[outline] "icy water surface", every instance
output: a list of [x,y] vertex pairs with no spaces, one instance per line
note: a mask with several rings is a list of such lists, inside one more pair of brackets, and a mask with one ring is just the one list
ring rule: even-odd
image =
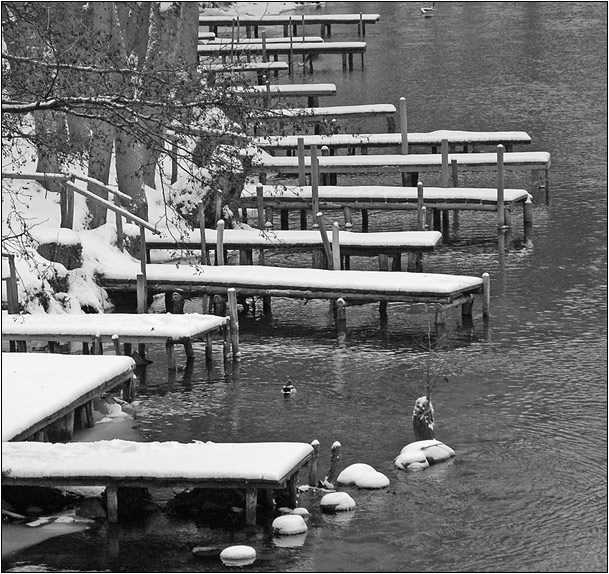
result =
[[[439,383],[434,395],[438,436],[458,453],[453,461],[415,474],[394,470],[393,459],[412,438],[410,418],[415,397],[421,392],[426,361],[427,315],[402,305],[390,305],[387,324],[380,324],[376,305],[348,308],[348,337],[338,341],[326,302],[273,301],[273,318],[241,317],[241,362],[223,365],[218,345],[209,368],[200,360],[168,381],[163,348],[152,349],[155,360],[142,379],[138,427],[147,440],[321,441],[320,474],[327,470],[332,442],[342,442],[342,467],[355,462],[368,462],[391,478],[391,487],[381,491],[347,489],[358,503],[355,512],[336,517],[319,513],[319,497],[303,493],[300,503],[312,511],[306,538],[279,547],[266,528],[212,528],[164,516],[54,539],[14,556],[5,565],[6,571],[82,571],[187,572],[228,570],[217,560],[193,560],[191,548],[245,543],[255,547],[259,558],[249,571],[315,572],[562,571],[607,571],[607,5],[603,3],[438,3],[434,18],[422,19],[417,2],[331,2],[322,9],[331,12],[380,12],[380,23],[367,27],[366,69],[342,74],[338,56],[319,57],[313,76],[296,76],[293,81],[336,82],[338,95],[325,104],[395,103],[407,98],[409,129],[524,130],[532,136],[532,149],[552,153],[549,197],[535,189],[528,174],[508,173],[506,187],[525,187],[534,194],[534,235],[525,242],[520,211],[516,209],[509,250],[500,255],[493,216],[463,213],[460,231],[424,262],[427,271],[491,276],[491,321],[485,328],[477,301],[473,327],[461,326],[458,314],[450,312],[445,333],[431,333],[436,346],[432,358],[455,371],[447,384]],[[371,213],[370,230],[412,229],[412,221],[403,214]],[[460,185],[494,185],[493,175],[464,174]],[[288,266],[309,263],[308,254],[270,258],[274,263]],[[355,39],[354,28],[334,26],[333,40]],[[290,378],[298,392],[286,400],[279,389]],[[383,124],[354,124],[353,130],[382,131]],[[354,261],[361,268],[374,268],[374,260]]]

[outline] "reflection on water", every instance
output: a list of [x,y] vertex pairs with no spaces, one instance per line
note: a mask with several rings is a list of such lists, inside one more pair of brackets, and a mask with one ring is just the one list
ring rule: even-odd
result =
[[[168,377],[163,347],[151,349],[154,362],[140,378],[139,430],[150,440],[270,441],[274,440],[321,441],[320,475],[328,469],[332,442],[342,442],[342,465],[365,461],[390,477],[391,485],[381,492],[346,488],[358,505],[350,515],[322,516],[317,493],[302,493],[300,502],[312,513],[303,545],[278,546],[267,529],[213,530],[160,515],[149,521],[55,540],[20,554],[8,568],[17,571],[23,562],[53,571],[71,565],[82,571],[225,571],[219,561],[196,562],[189,553],[194,546],[245,543],[257,548],[255,571],[597,571],[607,569],[607,264],[606,3],[441,3],[434,18],[421,19],[418,4],[402,2],[364,3],[332,2],[323,9],[332,12],[380,12],[381,22],[367,28],[366,69],[341,75],[333,57],[317,59],[313,76],[293,80],[337,83],[336,104],[397,102],[403,94],[408,100],[410,131],[452,129],[528,131],[535,149],[552,153],[549,195],[532,188],[529,174],[509,172],[506,186],[527,188],[534,196],[532,237],[525,238],[520,210],[514,211],[512,233],[498,242],[494,215],[462,212],[459,227],[425,263],[425,271],[491,276],[491,321],[484,326],[477,301],[473,325],[462,325],[458,314],[450,312],[444,332],[429,327],[429,315],[414,307],[390,303],[387,323],[380,322],[377,305],[348,308],[348,336],[339,342],[326,301],[273,300],[273,317],[241,317],[241,362],[223,364],[219,345],[210,366],[201,360]],[[439,383],[433,394],[438,436],[458,453],[452,462],[411,474],[394,469],[393,459],[412,438],[410,418],[415,397],[422,392],[427,361],[450,367],[449,383]],[[412,229],[411,213],[370,212],[370,231]],[[286,267],[311,264],[309,254],[276,255],[267,260]],[[493,174],[460,174],[460,186],[494,185]],[[356,268],[375,269],[374,258],[354,258]],[[347,28],[335,27],[332,39],[353,39]],[[289,379],[298,391],[286,399],[280,389]],[[374,183],[400,184],[387,176]],[[108,552],[111,529],[115,552]],[[364,181],[352,175],[344,183]],[[355,230],[362,224],[354,211]]]

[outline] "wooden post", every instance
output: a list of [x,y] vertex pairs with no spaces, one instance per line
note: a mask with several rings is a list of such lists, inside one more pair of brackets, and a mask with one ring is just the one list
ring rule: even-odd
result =
[[338,463],[340,459],[340,455],[341,443],[335,440],[331,448],[331,458],[330,467],[324,481],[324,483],[333,485],[335,480],[338,475]]
[[343,209],[345,224],[345,228],[350,230],[353,226],[352,221],[352,216],[351,207],[347,206],[344,206]]
[[[136,279],[138,284],[136,285],[137,291],[137,313],[142,314],[146,313],[146,305],[147,301],[146,292],[146,279],[142,274],[138,274]],[[143,355],[145,354],[145,344],[141,343],[138,346],[138,352]]]
[[293,36],[292,23],[292,19],[290,16],[289,21],[289,31],[290,47],[288,57],[289,75],[293,75],[294,70],[293,69]]
[[316,439],[310,443],[313,449],[313,453],[311,458],[309,462],[309,468],[308,485],[313,487],[317,487],[317,469],[318,465],[320,442]]
[[332,245],[333,269],[336,270],[340,270],[341,268],[340,241],[339,243],[339,226],[337,222],[334,222],[332,226]]
[[115,355],[119,356],[121,355],[120,346],[120,342],[119,337],[117,334],[113,334],[115,335],[112,335],[112,341],[114,349]]
[[322,238],[322,241],[327,261],[327,269],[333,269],[333,264],[334,262],[331,248],[327,233],[325,228],[325,224],[322,212],[318,212],[316,215],[317,224]]
[[224,265],[224,255],[223,236],[225,224],[224,220],[220,219],[217,223],[217,228],[216,251],[216,260],[215,262],[218,267]]
[[421,231],[425,230],[425,217],[424,194],[424,190],[422,182],[418,182],[417,187],[417,230]]
[[532,198],[530,194],[523,205],[523,216],[524,222],[525,236],[529,236],[532,229],[533,221],[533,209]]
[[[319,166],[317,154],[317,147],[314,143],[311,147],[311,155],[310,159],[311,163],[311,176],[312,198],[312,213],[316,215],[319,211]],[[318,224],[314,223],[313,226],[314,227]]]
[[166,351],[167,355],[168,367],[169,370],[173,371],[177,370],[177,358],[175,352],[175,346],[172,341],[168,339],[165,344]]
[[246,524],[252,526],[256,524],[256,517],[257,495],[257,489],[252,487],[246,487]]
[[230,322],[230,330],[232,354],[233,359],[240,359],[239,342],[239,326],[236,289],[232,288],[227,289],[228,299],[228,303]]
[[442,162],[441,175],[442,187],[449,187],[449,171],[448,148],[448,140],[444,138],[441,142],[441,148]]
[[504,186],[504,146],[500,144],[497,147],[497,207],[498,227],[505,227]]
[[106,486],[106,495],[108,522],[113,523],[118,522],[118,507],[117,486]]
[[[328,174],[321,174],[320,177],[320,183],[323,187],[324,186],[328,185]],[[330,155],[330,151],[328,146],[322,146],[321,151],[322,158],[323,157],[327,157]]]
[[490,315],[490,276],[487,272],[482,275],[483,283],[483,318],[487,319]]
[[298,176],[299,186],[306,186],[306,175],[305,158],[305,154],[304,137],[298,137],[297,140],[298,169]]
[[346,331],[346,301],[342,298],[336,299],[336,323],[339,334],[344,334]]
[[263,62],[268,62],[267,46],[266,37],[266,33],[264,30],[261,35],[262,41],[262,56]]
[[269,109],[271,108],[271,96],[270,81],[267,79],[265,83],[265,100],[266,108]]
[[205,226],[205,219],[204,206],[202,200],[199,204],[199,228],[200,232],[201,254],[201,263],[204,265],[209,265],[211,264],[209,252],[206,245]]

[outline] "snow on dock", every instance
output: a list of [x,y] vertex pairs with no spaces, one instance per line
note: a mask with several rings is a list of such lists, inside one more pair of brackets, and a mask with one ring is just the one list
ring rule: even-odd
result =
[[303,28],[309,25],[321,25],[320,34],[324,37],[331,35],[331,26],[337,24],[358,26],[358,36],[365,36],[365,24],[376,24],[380,18],[380,14],[366,13],[354,13],[350,14],[291,14],[287,15],[273,14],[267,14],[256,16],[231,14],[225,15],[199,15],[199,26],[206,26],[217,35],[218,27],[246,26],[246,36],[250,37],[253,27],[254,37],[259,37],[259,26],[284,26],[284,36],[288,36],[290,25],[294,35],[298,34],[297,29],[299,25]]
[[[117,387],[131,383],[135,362],[129,357],[72,355],[37,353],[2,353],[2,441],[18,441],[28,439],[49,425],[66,417],[74,420],[73,411],[90,403],[91,399]],[[5,449],[7,445],[3,445],[3,461]],[[6,322],[6,314],[2,322]]]
[[8,443],[3,445],[2,468],[2,484],[49,486],[105,486],[108,500],[108,519],[116,523],[118,516],[116,490],[118,486],[201,488],[241,488],[246,490],[246,520],[248,524],[256,524],[257,489],[289,489],[291,505],[296,506],[298,471],[314,457],[314,450],[311,444],[296,442],[236,443],[197,442],[189,443],[167,442],[137,442],[114,440],[83,443],[56,444],[33,442]]
[[[456,211],[465,210],[498,212],[497,188],[423,187],[422,201],[416,187],[387,186],[319,186],[317,196],[319,208],[328,209],[344,209],[345,227],[352,226],[351,209],[369,210],[413,210],[425,207],[429,209],[447,211]],[[267,217],[272,218],[272,210],[306,209],[311,207],[313,199],[313,190],[311,186],[303,186],[263,185],[262,190],[262,206],[271,212]],[[531,195],[525,189],[504,189],[503,204],[507,205],[519,203],[523,205],[523,217],[525,225],[532,224],[532,212],[525,207],[530,204]],[[240,204],[242,208],[256,208],[259,204],[256,185],[246,185],[241,195]]]
[[228,341],[228,318],[194,313],[185,315],[159,314],[128,314],[61,314],[11,315],[3,314],[2,327],[2,335],[5,339],[24,341],[40,340],[62,342],[79,342],[95,344],[112,343],[113,336],[118,336],[120,342],[125,344],[163,342],[167,348],[169,369],[176,369],[175,345],[180,344],[184,346],[188,359],[194,358],[192,342],[197,339],[205,338],[207,342],[206,351],[207,359],[211,358],[211,342],[214,333],[221,333],[225,342]]
[[[341,255],[367,256],[390,255],[395,256],[404,253],[420,253],[434,251],[442,241],[441,233],[434,231],[416,231],[365,233],[355,233],[347,231],[338,231],[338,241]],[[323,250],[323,243],[321,233],[315,230],[255,230],[229,229],[222,232],[221,241],[224,249],[244,251],[271,249],[286,250]],[[174,236],[168,231],[147,240],[146,248],[149,256],[150,249],[201,249],[201,230],[193,230],[188,235]],[[215,229],[205,229],[205,244],[208,249],[217,250],[219,232]],[[247,255],[247,260],[240,263],[244,264],[251,261],[251,255]]]
[[257,122],[277,121],[282,122],[290,120],[301,122],[306,122],[317,121],[330,118],[337,118],[370,117],[381,116],[387,119],[388,132],[395,131],[395,119],[396,107],[392,104],[364,104],[360,105],[352,105],[320,107],[290,108],[279,108],[256,113],[250,117]]
[[[444,310],[454,306],[461,306],[464,314],[471,314],[471,305],[475,294],[483,294],[483,314],[488,316],[488,279],[468,276],[403,272],[391,273],[376,271],[333,270],[271,267],[267,266],[221,266],[158,264],[149,264],[146,268],[148,289],[159,292],[180,288],[193,294],[224,295],[232,288],[239,296],[280,297],[307,299],[326,299],[343,302],[340,304],[380,302],[382,316],[386,311],[387,302],[430,303],[435,305],[437,323],[442,323]],[[136,263],[112,266],[107,265],[101,271],[100,283],[109,291],[135,290],[140,267]]]
[[[330,149],[349,148],[360,148],[364,150],[368,148],[401,146],[402,140],[402,133],[365,133],[363,134],[303,135],[276,136],[260,137],[254,140],[257,146],[267,150],[296,150],[298,145],[298,139],[302,137],[305,148],[315,144],[319,148],[326,146]],[[453,130],[437,130],[432,132],[422,133],[407,133],[408,146],[438,148],[443,140],[447,140],[450,146],[463,146],[465,153],[470,147],[474,149],[479,145],[504,145],[509,153],[515,145],[531,145],[531,137],[524,131],[492,131],[488,132]]]

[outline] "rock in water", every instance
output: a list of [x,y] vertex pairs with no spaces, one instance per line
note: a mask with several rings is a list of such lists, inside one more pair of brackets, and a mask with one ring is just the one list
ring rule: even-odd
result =
[[244,545],[235,545],[237,546],[226,547],[220,554],[220,558],[225,565],[230,566],[243,566],[251,564],[256,560],[256,552],[254,548]]

